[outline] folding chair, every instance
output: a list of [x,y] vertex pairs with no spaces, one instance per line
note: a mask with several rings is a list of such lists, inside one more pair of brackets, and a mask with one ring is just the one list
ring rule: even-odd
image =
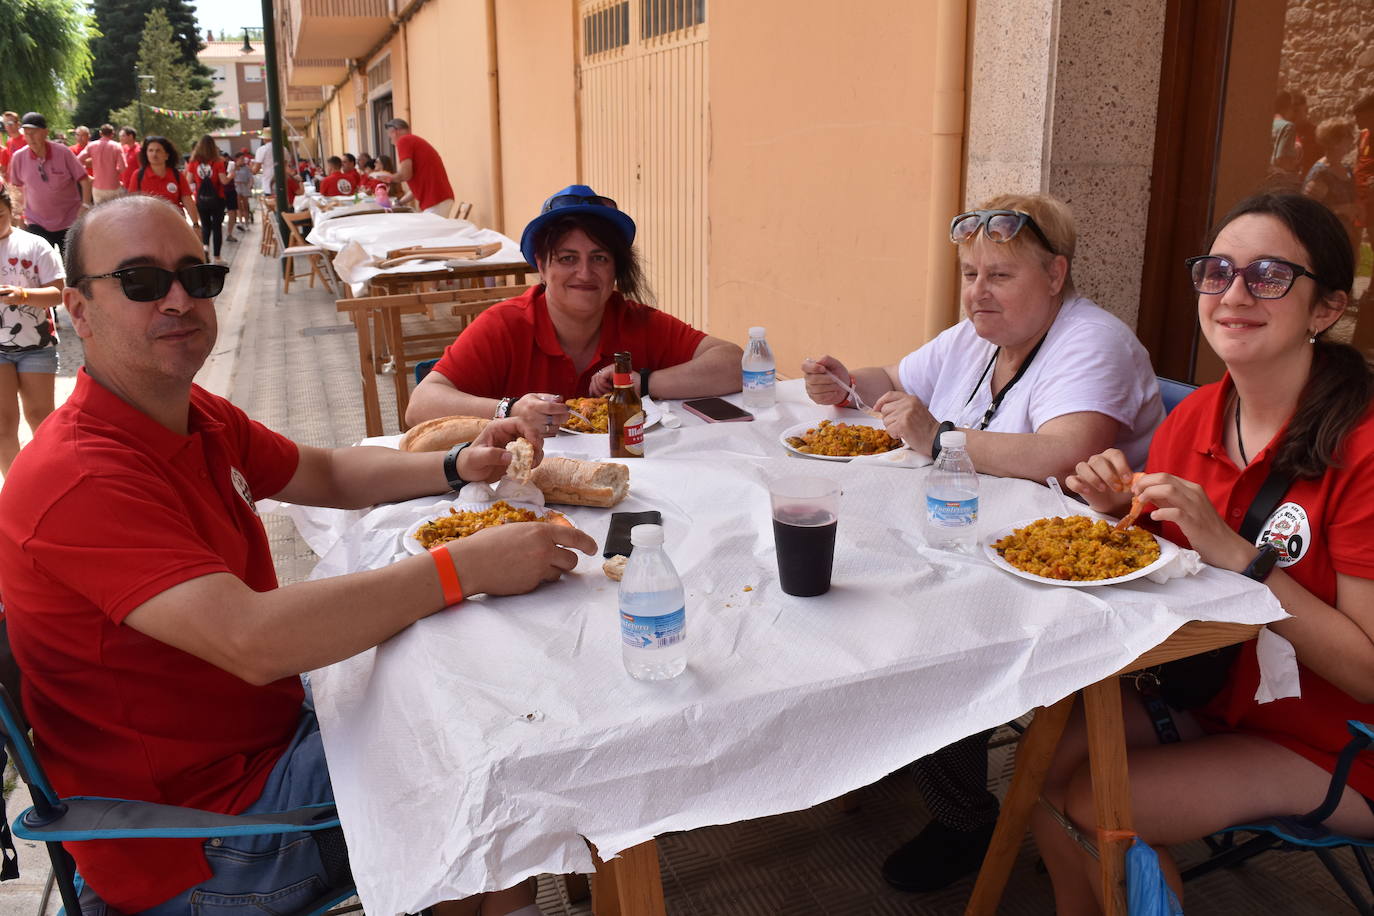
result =
[[[334,805],[308,806],[287,811],[237,816],[145,802],[95,797],[58,797],[35,756],[27,728],[8,691],[0,685],[0,736],[35,804],[18,815],[13,824],[14,836],[45,843],[52,865],[52,874],[67,914],[79,916],[82,903],[75,886],[75,863],[63,843],[102,839],[189,837],[204,838],[306,832],[315,832],[331,883],[322,895],[290,916],[311,916],[328,912],[340,914],[362,909],[358,904],[332,909],[356,894]],[[0,855],[9,867],[13,849],[2,848],[9,838],[0,829]],[[88,886],[82,895],[91,902],[95,901]],[[3,805],[0,801],[0,827],[5,823]],[[7,877],[18,877],[16,865]],[[4,764],[4,753],[0,753],[0,770]]]
[[1162,377],[1156,377],[1166,414],[1170,413],[1183,399],[1196,390],[1197,386],[1191,384]]
[[473,206],[472,202],[455,202],[450,212],[449,217],[451,219],[467,220]]
[[[1236,825],[1221,831],[1222,838],[1208,837],[1207,842],[1215,854],[1208,859],[1184,871],[1181,876],[1185,882],[1224,867],[1234,867],[1267,850],[1314,852],[1361,915],[1374,916],[1374,906],[1346,873],[1332,853],[1333,848],[1348,847],[1354,855],[1370,893],[1374,895],[1374,870],[1371,866],[1366,849],[1374,846],[1374,839],[1361,839],[1334,833],[1323,823],[1339,805],[1354,758],[1374,742],[1374,731],[1370,725],[1352,720],[1347,723],[1353,738],[1341,752],[1325,798],[1319,807],[1304,815],[1269,817],[1251,824]],[[1237,843],[1237,834],[1243,832],[1255,835]]]
[[313,289],[317,276],[333,295],[334,289],[331,277],[331,269],[327,262],[325,249],[320,246],[308,244],[300,234],[299,225],[311,219],[309,213],[292,213],[282,216],[286,231],[286,237],[279,257],[283,265],[283,293],[289,293],[291,282],[301,276],[296,273],[296,258],[307,257],[310,265],[309,284]]
[[260,253],[266,257],[276,257],[278,250],[278,240],[275,225],[275,201],[270,197],[263,196],[262,205],[258,211],[261,221]]

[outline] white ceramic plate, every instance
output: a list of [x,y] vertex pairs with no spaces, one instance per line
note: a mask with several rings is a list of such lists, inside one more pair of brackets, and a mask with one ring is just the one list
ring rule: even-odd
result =
[[[406,530],[402,537],[402,542],[406,551],[414,555],[419,555],[428,551],[422,544],[417,537],[418,530],[425,524],[448,513],[451,508],[461,511],[481,511],[490,507],[491,503],[441,503],[427,510],[423,518],[418,520]],[[563,512],[527,503],[506,501],[513,507],[527,509],[543,515],[553,512],[563,516],[572,526],[572,521]]]
[[1172,541],[1152,535],[1160,547],[1160,556],[1153,562],[1126,575],[1104,579],[1083,581],[1054,579],[1033,574],[1014,566],[1005,560],[992,546],[995,542],[1012,533],[1016,529],[1025,527],[1038,519],[1029,519],[997,530],[983,539],[982,546],[984,555],[995,566],[1026,580],[1045,584],[1072,587],[1093,587],[1123,583],[1142,578],[1166,565],[1178,555],[1179,549]]
[[[661,421],[662,413],[661,409],[649,397],[641,397],[645,415],[644,429],[649,429]],[[560,426],[560,432],[576,435],[609,435],[606,433],[587,433]]]
[[[789,427],[780,434],[779,441],[786,449],[794,454],[805,458],[829,461],[847,462],[858,456],[831,456],[806,453],[799,450],[787,442],[788,437],[800,437],[810,429],[817,427],[822,419],[832,419],[832,423],[843,423],[849,425],[860,425],[881,428],[885,427],[883,422],[879,419],[863,415],[843,419],[823,418]],[[875,454],[889,454],[897,448],[887,452]]]

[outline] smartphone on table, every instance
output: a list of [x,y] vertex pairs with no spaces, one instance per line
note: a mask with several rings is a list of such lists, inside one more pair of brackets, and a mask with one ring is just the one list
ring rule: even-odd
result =
[[753,421],[754,415],[721,398],[714,397],[689,400],[685,401],[682,406],[691,413],[709,422],[736,422]]
[[639,512],[613,512],[604,547],[603,556],[609,558],[619,555],[627,557],[631,554],[632,548],[630,533],[634,526],[647,524],[662,525],[661,513],[655,509]]

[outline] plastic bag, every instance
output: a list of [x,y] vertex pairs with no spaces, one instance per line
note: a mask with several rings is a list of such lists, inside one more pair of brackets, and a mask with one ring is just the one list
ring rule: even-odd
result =
[[1126,855],[1126,877],[1128,913],[1132,916],[1183,916],[1183,910],[1178,899],[1166,882],[1155,850],[1136,837]]

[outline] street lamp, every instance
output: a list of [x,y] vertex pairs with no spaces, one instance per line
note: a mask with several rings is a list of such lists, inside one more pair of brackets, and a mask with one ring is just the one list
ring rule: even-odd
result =
[[145,110],[144,98],[145,92],[148,94],[155,94],[156,90],[149,85],[154,81],[155,76],[146,74],[139,74],[137,78],[139,82],[139,129],[141,137],[146,137],[146,133],[144,123],[144,108]]
[[243,44],[240,50],[243,54],[253,53],[254,49],[249,40],[248,31],[248,27],[244,27],[243,38]]

